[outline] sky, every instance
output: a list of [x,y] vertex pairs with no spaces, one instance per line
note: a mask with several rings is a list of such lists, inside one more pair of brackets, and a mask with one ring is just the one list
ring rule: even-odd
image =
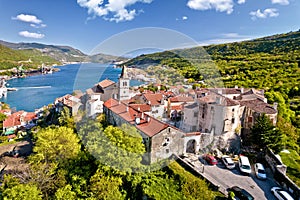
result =
[[35,42],[47,44],[62,45],[67,45],[78,49],[89,55],[93,49],[99,44],[115,35],[134,29],[140,29],[146,27],[154,27],[172,30],[183,34],[193,39],[200,45],[214,44],[245,40],[276,34],[300,30],[300,0],[0,0],[0,40],[11,42]]

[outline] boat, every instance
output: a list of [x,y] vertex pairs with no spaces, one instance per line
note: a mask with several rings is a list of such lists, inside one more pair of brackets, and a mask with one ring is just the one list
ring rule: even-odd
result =
[[8,92],[9,91],[17,91],[19,89],[15,88],[6,88]]

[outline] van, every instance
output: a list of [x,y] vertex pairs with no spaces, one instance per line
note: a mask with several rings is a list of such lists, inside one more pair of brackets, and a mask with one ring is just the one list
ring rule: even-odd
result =
[[241,173],[249,175],[251,174],[251,167],[248,157],[244,156],[240,156],[239,159],[239,168],[241,172]]

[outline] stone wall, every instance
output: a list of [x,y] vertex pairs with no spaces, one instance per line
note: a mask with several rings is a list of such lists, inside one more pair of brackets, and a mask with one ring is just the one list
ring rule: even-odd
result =
[[172,154],[182,155],[184,152],[184,137],[183,139],[184,134],[180,131],[171,127],[168,127],[157,134],[151,138],[151,163],[156,162],[160,160],[170,158]]
[[294,198],[300,200],[300,188],[285,174],[286,172],[287,167],[278,159],[272,151],[268,150],[267,150],[265,158],[272,171],[274,175],[274,178],[278,184],[291,193]]

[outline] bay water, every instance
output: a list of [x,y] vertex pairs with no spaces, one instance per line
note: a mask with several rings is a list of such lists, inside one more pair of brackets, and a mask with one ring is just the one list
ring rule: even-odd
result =
[[56,98],[63,96],[67,94],[71,94],[75,90],[80,90],[84,92],[87,89],[92,87],[101,80],[108,79],[117,82],[122,70],[121,68],[115,68],[111,65],[107,64],[86,63],[82,64],[73,64],[61,66],[55,66],[61,71],[50,74],[43,74],[21,78],[12,79],[7,81],[7,87],[16,88],[18,91],[9,91],[6,97],[1,98],[0,101],[8,103],[11,108],[18,110],[33,111],[46,105],[53,103]]

